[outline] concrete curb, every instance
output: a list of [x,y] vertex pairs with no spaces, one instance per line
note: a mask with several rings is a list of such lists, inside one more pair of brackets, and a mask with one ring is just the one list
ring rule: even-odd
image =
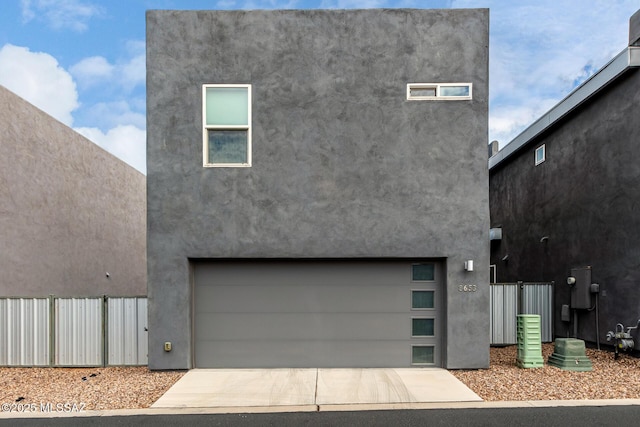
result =
[[529,407],[543,408],[548,407],[567,407],[634,406],[640,406],[640,399],[603,399],[601,400],[555,400],[533,401],[450,402],[408,403],[368,404],[328,405],[273,406],[259,407],[224,407],[202,408],[159,408],[104,410],[92,410],[72,413],[58,412],[41,413],[37,412],[0,412],[0,419],[25,418],[54,418],[77,417],[127,416],[144,415],[230,414],[253,413],[280,413],[303,412],[336,412],[359,411],[406,410],[468,409],[516,408]]

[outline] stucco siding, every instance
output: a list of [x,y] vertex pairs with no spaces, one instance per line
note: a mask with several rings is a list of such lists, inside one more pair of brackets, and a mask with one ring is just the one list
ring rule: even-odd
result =
[[[151,331],[150,363],[170,367],[188,367],[190,311],[189,258],[446,258],[450,264],[448,309],[453,313],[447,327],[468,335],[469,346],[488,344],[488,286],[473,295],[459,294],[456,286],[464,280],[488,283],[488,175],[486,157],[488,89],[488,10],[403,10],[301,11],[151,11],[147,13],[148,166],[148,236],[150,319],[161,328]],[[252,85],[253,165],[249,168],[202,168],[202,85],[210,83],[248,83]],[[406,84],[416,82],[472,82],[472,101],[406,101]],[[482,366],[488,363],[488,352],[470,353],[449,349],[447,362],[451,367]],[[478,271],[466,274],[461,270],[465,259],[475,259]],[[163,353],[160,343],[176,340],[181,344],[170,354]]]

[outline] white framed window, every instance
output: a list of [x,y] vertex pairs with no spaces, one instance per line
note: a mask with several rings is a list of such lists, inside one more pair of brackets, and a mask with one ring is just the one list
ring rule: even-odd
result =
[[545,144],[544,144],[535,149],[535,164],[536,166],[542,163],[546,160],[546,153]]
[[472,99],[472,83],[409,83],[407,86],[407,100],[468,100]]
[[203,92],[203,167],[251,167],[251,84],[204,84]]

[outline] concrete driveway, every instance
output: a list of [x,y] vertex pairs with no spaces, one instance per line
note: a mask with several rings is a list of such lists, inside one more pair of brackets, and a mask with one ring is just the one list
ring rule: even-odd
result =
[[216,408],[231,412],[250,408],[274,411],[310,411],[325,410],[403,408],[419,408],[424,404],[440,402],[477,402],[483,400],[446,370],[437,368],[334,369],[315,369],[195,369],[188,372],[155,403],[151,408]]

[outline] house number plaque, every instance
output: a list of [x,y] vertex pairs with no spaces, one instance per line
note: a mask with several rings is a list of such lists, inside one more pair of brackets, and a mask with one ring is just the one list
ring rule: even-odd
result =
[[460,284],[458,287],[459,292],[476,292],[477,290],[477,285],[473,284]]

